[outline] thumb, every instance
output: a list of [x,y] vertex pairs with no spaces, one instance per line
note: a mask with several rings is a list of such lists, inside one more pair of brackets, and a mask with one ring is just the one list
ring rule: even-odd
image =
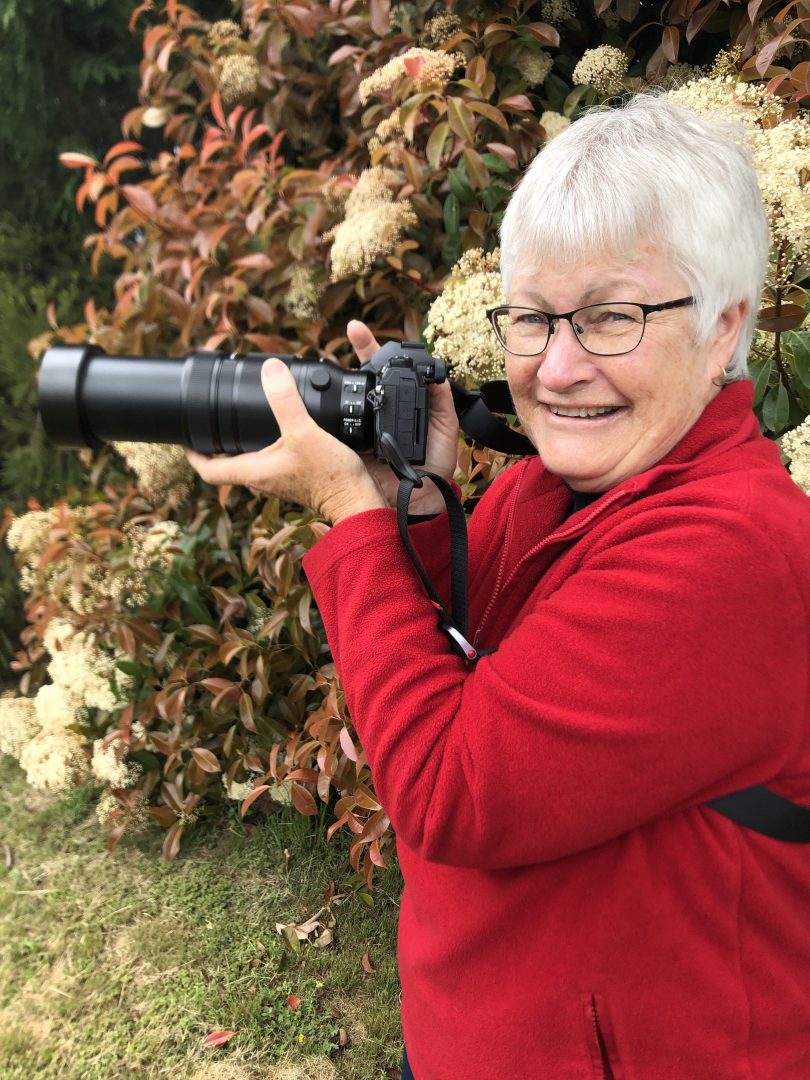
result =
[[264,362],[261,372],[262,387],[277,423],[282,436],[309,419],[307,411],[298,391],[295,380],[289,368],[280,359],[273,357]]

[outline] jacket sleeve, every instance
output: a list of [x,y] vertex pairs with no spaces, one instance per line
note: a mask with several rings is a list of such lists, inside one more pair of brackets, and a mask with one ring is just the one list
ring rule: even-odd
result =
[[704,518],[675,506],[653,514],[654,528],[641,512],[610,530],[610,543],[596,546],[556,592],[542,599],[530,594],[497,651],[470,669],[452,653],[398,539],[393,511],[376,510],[351,518],[334,528],[308,555],[304,565],[322,614],[353,720],[370,763],[378,793],[400,838],[425,859],[453,865],[495,869],[552,860],[597,845],[654,819],[777,775],[806,738],[808,620],[783,554],[739,515],[714,512]]

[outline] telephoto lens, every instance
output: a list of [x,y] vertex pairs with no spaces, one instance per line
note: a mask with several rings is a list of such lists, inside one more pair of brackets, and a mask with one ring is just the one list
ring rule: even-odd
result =
[[[95,447],[111,441],[181,444],[205,454],[237,454],[261,449],[276,440],[280,432],[261,386],[261,365],[271,354],[231,354],[216,352],[196,352],[181,358],[110,356],[94,345],[53,347],[45,353],[39,373],[39,410],[47,437],[56,447]],[[367,399],[377,380],[373,370],[349,371],[329,361],[282,355],[278,356],[291,370],[309,415],[321,427],[357,451],[375,448],[373,410]]]

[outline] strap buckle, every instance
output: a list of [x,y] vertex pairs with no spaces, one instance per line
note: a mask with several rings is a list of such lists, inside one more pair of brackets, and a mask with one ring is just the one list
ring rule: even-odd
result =
[[450,623],[442,620],[439,624],[441,629],[447,634],[451,641],[451,645],[454,650],[466,660],[473,663],[478,660],[479,654],[473,645],[466,639],[458,628]]

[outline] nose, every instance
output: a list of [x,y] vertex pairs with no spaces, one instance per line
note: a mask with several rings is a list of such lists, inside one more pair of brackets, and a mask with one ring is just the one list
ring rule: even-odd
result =
[[570,323],[565,320],[559,320],[554,323],[554,328],[545,350],[538,358],[537,376],[542,385],[551,392],[560,393],[581,382],[587,383],[593,380],[598,369],[593,362],[593,358],[583,347],[578,340]]

